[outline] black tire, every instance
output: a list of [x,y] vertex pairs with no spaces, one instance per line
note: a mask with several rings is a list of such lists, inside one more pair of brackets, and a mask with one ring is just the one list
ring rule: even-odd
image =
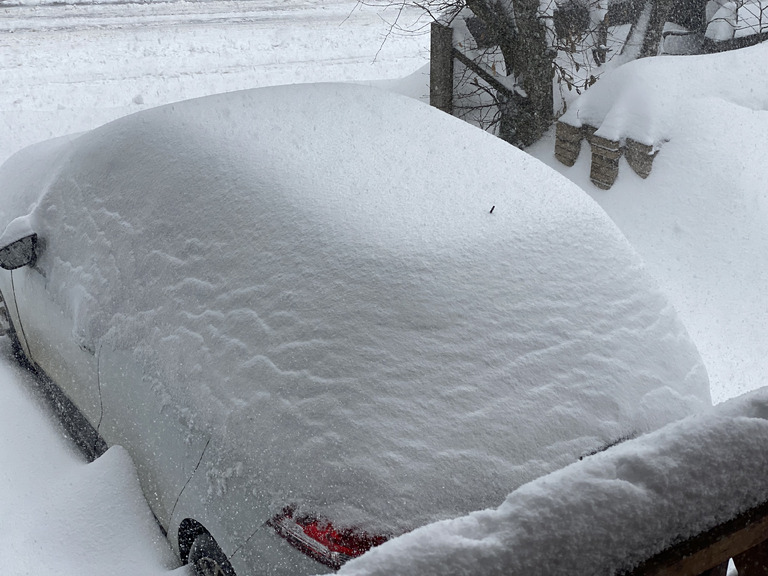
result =
[[189,564],[192,565],[195,576],[235,576],[235,573],[229,561],[216,542],[208,533],[204,533],[197,536],[193,542],[189,554]]
[[0,292],[0,326],[1,334],[4,332],[8,337],[10,341],[12,354],[17,361],[24,367],[29,369],[32,367],[25,353],[19,340],[15,329],[12,322],[4,298]]
[[0,334],[7,333],[10,329],[10,319],[9,315],[2,293],[0,293]]

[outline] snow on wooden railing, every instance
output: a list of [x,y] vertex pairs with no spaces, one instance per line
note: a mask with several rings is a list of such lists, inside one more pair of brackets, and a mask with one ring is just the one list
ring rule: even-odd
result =
[[598,128],[586,125],[577,127],[558,120],[556,131],[555,156],[559,161],[567,166],[573,166],[579,156],[582,140],[586,139],[590,145],[592,154],[591,163],[590,178],[597,187],[606,190],[611,188],[618,176],[619,160],[623,155],[634,172],[644,179],[651,173],[653,161],[658,152],[653,146],[644,144],[628,138],[623,145],[618,141],[605,138],[596,134]]
[[479,511],[456,519],[440,521],[394,539],[343,567],[338,576],[457,576],[461,575],[506,576],[513,574],[567,576],[584,574],[634,576],[725,576],[729,559],[733,558],[741,576],[768,575],[768,388],[764,388],[595,453],[514,490],[498,508]]
[[627,575],[634,576],[727,576],[728,560],[733,559],[739,576],[763,576],[768,574],[768,504],[764,504],[746,512],[703,533],[668,549],[644,562],[638,567]]

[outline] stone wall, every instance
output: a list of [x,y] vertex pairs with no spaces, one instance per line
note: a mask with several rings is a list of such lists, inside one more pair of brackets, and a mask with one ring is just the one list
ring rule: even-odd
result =
[[591,162],[590,179],[598,187],[604,190],[610,189],[618,176],[620,158],[623,155],[634,172],[644,179],[651,173],[653,161],[658,152],[652,145],[646,145],[626,137],[623,145],[618,141],[605,138],[596,134],[598,128],[586,125],[578,127],[558,121],[556,128],[555,157],[566,166],[573,166],[580,153],[582,140],[586,139],[590,143],[592,157]]

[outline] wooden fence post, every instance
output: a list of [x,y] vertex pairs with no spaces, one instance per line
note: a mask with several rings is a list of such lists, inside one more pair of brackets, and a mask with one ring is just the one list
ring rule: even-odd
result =
[[435,107],[449,114],[453,113],[453,79],[454,75],[453,36],[453,29],[433,21],[431,25],[430,66],[430,105]]

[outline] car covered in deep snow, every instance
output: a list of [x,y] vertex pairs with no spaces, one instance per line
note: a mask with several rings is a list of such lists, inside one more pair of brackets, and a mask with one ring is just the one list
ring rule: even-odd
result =
[[142,111],[81,135],[56,139],[20,151],[0,169],[0,283],[9,332],[23,358],[42,374],[66,416],[78,426],[81,443],[96,456],[115,443],[129,450],[149,504],[182,561],[191,561],[201,574],[312,574],[336,566],[376,545],[426,523],[495,505],[521,483],[710,404],[707,378],[694,344],[622,235],[588,196],[544,165],[490,135],[416,101],[367,87],[324,84],[268,88],[213,96]]

